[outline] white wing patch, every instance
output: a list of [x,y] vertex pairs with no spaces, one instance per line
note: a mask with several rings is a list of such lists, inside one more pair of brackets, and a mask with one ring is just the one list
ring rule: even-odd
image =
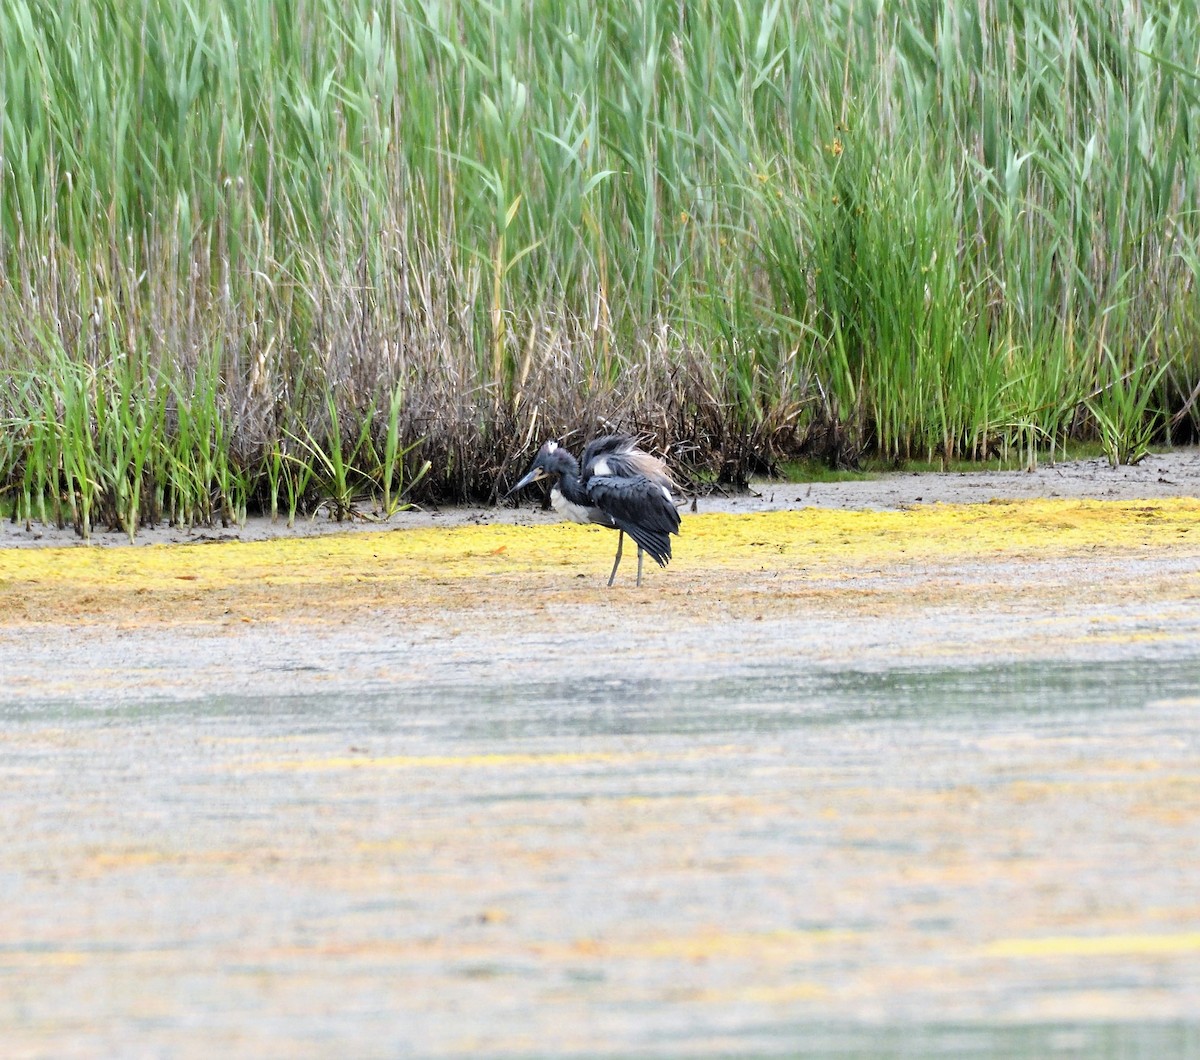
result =
[[592,474],[596,476],[611,476],[612,472],[606,458],[602,458],[593,464],[592,469]]

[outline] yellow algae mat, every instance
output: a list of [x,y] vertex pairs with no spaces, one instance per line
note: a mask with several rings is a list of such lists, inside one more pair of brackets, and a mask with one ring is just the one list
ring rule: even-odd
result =
[[[569,524],[493,525],[396,529],[338,535],[283,537],[266,541],[105,548],[73,546],[0,550],[0,624],[98,619],[114,615],[137,621],[201,621],[233,615],[247,619],[375,608],[469,608],[478,603],[602,595],[617,541],[612,531]],[[637,552],[627,545],[616,589],[606,596],[619,604],[708,588],[732,590],[750,574],[784,575],[790,591],[802,590],[805,582],[868,569],[885,572],[913,564],[1022,558],[1044,560],[1073,555],[1187,554],[1200,551],[1200,499],[1172,499],[1125,502],[1050,500],[921,506],[899,511],[848,511],[810,508],[749,514],[685,514],[670,569],[661,572],[647,559],[643,589],[633,594]]]
[[[618,586],[606,588],[616,537],[608,530],[553,524],[404,529],[246,543],[0,550],[0,687],[13,705],[1,734],[8,887],[0,960],[12,986],[0,1023],[6,1055],[62,1055],[91,1031],[169,1054],[195,1040],[196,1012],[240,1013],[272,1035],[264,1051],[303,1056],[317,1038],[354,1057],[399,1034],[439,1055],[530,1054],[571,1027],[577,1055],[611,1054],[617,1025],[629,1052],[711,1050],[723,1028],[781,1027],[797,1041],[825,1024],[952,1015],[1025,1027],[1065,1020],[1185,1020],[1195,1011],[1200,912],[1191,869],[1200,837],[1200,715],[1193,674],[1200,635],[1200,501],[1046,501],[851,512],[830,509],[685,516],[673,564],[633,586],[636,556],[629,546]],[[348,1010],[352,1041],[328,1019]],[[734,1034],[725,1052],[753,1052]]]

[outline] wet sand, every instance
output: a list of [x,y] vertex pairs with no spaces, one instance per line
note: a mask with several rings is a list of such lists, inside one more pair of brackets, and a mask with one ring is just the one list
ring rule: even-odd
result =
[[383,532],[148,548],[0,548],[1,745],[0,1036],[8,1056],[312,1056],[639,1055],[1189,1055],[1200,1043],[1200,632],[1200,509],[1183,454],[1169,499],[1078,500],[1012,500],[1011,485],[982,488],[979,504],[913,504],[977,485],[885,483],[898,492],[819,508],[792,486],[784,509],[686,514],[673,565],[605,589],[614,537],[601,529],[443,517]]

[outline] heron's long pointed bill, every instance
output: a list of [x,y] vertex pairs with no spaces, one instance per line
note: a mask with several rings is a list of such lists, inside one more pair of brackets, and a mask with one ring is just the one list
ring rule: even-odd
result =
[[544,478],[548,477],[545,471],[541,467],[533,469],[517,482],[505,495],[505,499],[529,485]]

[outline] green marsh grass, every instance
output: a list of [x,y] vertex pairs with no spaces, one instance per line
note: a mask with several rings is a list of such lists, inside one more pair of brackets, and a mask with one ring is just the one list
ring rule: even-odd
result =
[[387,512],[415,497],[493,497],[540,440],[620,427],[645,433],[685,471],[737,479],[797,457],[959,460],[1059,448],[1067,439],[1098,438],[1113,460],[1134,460],[1150,443],[1195,437],[1200,420],[1198,157],[1191,140],[1200,123],[1200,6],[1124,0],[855,3],[769,0],[416,2],[217,0],[9,0],[0,10],[0,488],[18,519],[137,529],[144,522],[238,521],[250,506],[291,518],[322,508],[346,518],[367,503]]

